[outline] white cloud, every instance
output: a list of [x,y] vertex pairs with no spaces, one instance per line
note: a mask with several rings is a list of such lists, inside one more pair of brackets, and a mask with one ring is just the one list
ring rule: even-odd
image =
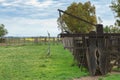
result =
[[4,0],[0,0],[0,3],[6,1]]
[[104,26],[109,25],[114,25],[115,21],[116,20],[104,20],[103,23]]
[[[53,36],[56,35],[61,32],[59,31],[58,31],[56,19],[57,19],[58,15],[57,9],[59,8],[60,9],[65,10],[72,2],[77,1],[77,2],[80,1],[84,2],[89,1],[89,0],[41,0],[43,1],[39,0],[0,0],[0,23],[1,23],[5,24],[7,29],[8,29],[9,34],[7,35],[12,36],[10,35],[15,36],[20,35],[18,36],[32,35],[36,36],[37,35],[41,36],[43,35],[47,35],[47,31],[49,31]],[[101,18],[103,21],[104,25],[110,25],[114,23],[114,17],[109,7],[111,0],[90,0],[91,2],[93,4],[96,6],[97,14],[97,16],[101,17]]]
[[[18,17],[18,16],[15,15],[20,15],[19,17],[22,16],[29,18],[42,18],[51,17],[49,16],[54,17],[51,15],[55,15],[53,14],[57,13],[57,9],[61,7],[64,7],[62,6],[66,4],[64,3],[59,2],[61,1],[47,0],[42,1],[34,0],[15,0],[11,1],[5,1],[1,3],[0,3],[2,7],[4,8],[0,8],[1,9],[0,12],[1,13],[5,13],[3,15],[10,17],[8,14],[7,16],[8,12],[13,14],[12,18],[13,17]],[[5,14],[6,11],[7,14]],[[16,13],[13,13],[14,12]]]
[[29,5],[36,7],[43,8],[44,6],[44,8],[49,6],[53,4],[53,1],[51,0],[47,0],[43,2],[39,2],[38,0],[30,0],[24,4]]
[[4,13],[0,15],[1,19],[0,17],[0,23],[2,23],[6,25],[6,29],[7,28],[9,33],[8,36],[30,36],[34,35],[34,36],[38,35],[40,36],[47,35],[47,31],[49,31],[50,32],[52,36],[57,36],[58,33],[60,33],[60,31],[58,31],[57,24],[56,20],[58,15],[57,9],[61,7],[64,4],[59,2],[61,1],[46,0],[42,1],[43,2],[36,0],[15,0],[9,1],[5,0],[1,3],[0,3],[3,8],[1,8],[0,13]]
[[0,19],[0,22],[1,20],[4,25],[5,23],[5,26],[7,29],[9,33],[8,36],[12,36],[10,35],[15,36],[47,36],[47,30],[51,35],[52,36],[58,36],[56,35],[60,33],[60,31],[58,31],[56,20],[57,19],[46,19],[42,20],[36,19],[32,19],[18,18],[12,18],[14,19],[6,20],[7,19],[3,20]]
[[[0,3],[1,1],[2,5],[8,7],[9,6],[10,7],[27,7],[31,6],[39,8],[45,8],[55,3],[57,1],[50,0],[46,0],[42,2],[41,2],[38,0],[19,0],[7,1],[8,0],[4,1],[6,0],[1,0]],[[21,6],[21,5],[22,5],[23,6]]]
[[19,4],[17,4],[21,1],[19,0],[14,0],[11,2],[10,2],[6,0],[2,2],[2,6],[10,7],[11,6],[19,6]]

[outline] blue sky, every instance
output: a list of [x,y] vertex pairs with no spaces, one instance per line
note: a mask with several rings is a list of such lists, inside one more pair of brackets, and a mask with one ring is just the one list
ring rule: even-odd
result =
[[[47,36],[47,30],[51,35],[52,36],[58,36],[56,35],[60,33],[60,30],[58,30],[57,25],[58,12],[57,10],[58,8],[64,10],[73,2],[84,2],[89,1],[87,0],[0,0],[0,24],[4,24],[6,29],[7,29],[9,33],[8,34],[7,36]],[[114,23],[115,22],[113,13],[109,7],[111,3],[111,0],[89,0],[93,4],[97,7],[96,8],[97,17],[99,16],[102,20],[104,25],[113,25]]]

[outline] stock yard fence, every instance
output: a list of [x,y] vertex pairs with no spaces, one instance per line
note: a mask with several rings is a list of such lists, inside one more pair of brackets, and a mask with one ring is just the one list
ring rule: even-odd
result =
[[59,44],[61,41],[61,39],[56,37],[49,37],[51,38],[47,37],[3,37],[5,38],[0,38],[0,46],[11,46],[24,45],[30,45],[28,44],[32,45],[33,44],[46,45],[50,43],[50,44],[55,45]]

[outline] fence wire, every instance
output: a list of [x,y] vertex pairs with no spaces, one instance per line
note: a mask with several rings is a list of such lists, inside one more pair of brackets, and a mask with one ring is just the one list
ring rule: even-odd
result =
[[60,43],[61,41],[61,39],[56,37],[49,37],[51,38],[45,37],[6,37],[4,38],[0,38],[0,46],[10,46],[23,45],[28,45],[32,44],[30,45],[34,44],[45,45],[49,44],[49,42],[54,45],[56,45]]

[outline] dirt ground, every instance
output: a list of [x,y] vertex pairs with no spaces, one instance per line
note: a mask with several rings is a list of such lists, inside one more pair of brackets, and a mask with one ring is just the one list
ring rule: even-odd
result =
[[[87,77],[82,77],[78,79],[72,79],[75,80],[97,80],[100,79],[98,78],[103,76],[101,76],[85,76]],[[114,71],[110,73],[110,75],[115,74],[120,74],[120,72],[114,72]]]
[[76,80],[98,80],[100,76],[85,76],[87,77],[82,77],[79,79],[73,79]]

